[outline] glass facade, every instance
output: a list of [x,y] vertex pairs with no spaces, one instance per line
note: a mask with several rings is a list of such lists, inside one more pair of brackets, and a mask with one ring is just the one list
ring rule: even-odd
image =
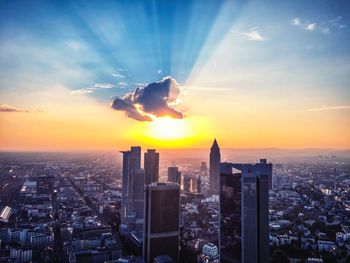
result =
[[145,210],[143,256],[146,262],[153,262],[155,257],[163,255],[168,255],[177,263],[179,259],[179,227],[180,205],[180,188],[178,184],[172,183],[154,183],[146,186],[145,197]]
[[241,174],[239,173],[234,174],[230,173],[226,174],[221,174],[220,205],[220,244],[221,262],[241,262],[241,225]]
[[[268,198],[269,182],[272,175],[272,164],[268,164],[265,159],[264,161],[256,164],[245,164],[221,163],[220,170],[220,256],[221,262],[267,263],[269,258],[269,244],[268,229],[269,225],[268,210]],[[239,172],[232,172],[234,170]]]

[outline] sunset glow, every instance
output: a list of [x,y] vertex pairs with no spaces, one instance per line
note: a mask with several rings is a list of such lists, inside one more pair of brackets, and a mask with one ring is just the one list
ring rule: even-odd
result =
[[161,140],[174,140],[186,138],[192,135],[190,129],[190,125],[186,120],[182,119],[175,119],[168,117],[163,117],[161,118],[156,118],[150,123],[149,124],[148,132],[147,132],[150,137]]

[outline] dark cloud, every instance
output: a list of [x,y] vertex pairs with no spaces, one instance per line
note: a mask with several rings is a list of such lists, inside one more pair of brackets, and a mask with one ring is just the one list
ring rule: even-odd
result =
[[145,115],[138,111],[136,107],[132,104],[125,100],[121,98],[115,98],[112,103],[111,107],[116,110],[124,111],[128,117],[132,118],[139,121],[152,121],[152,119],[148,116]]
[[181,93],[181,89],[175,79],[167,77],[160,81],[149,84],[144,87],[138,87],[134,92],[125,94],[122,98],[116,97],[113,101],[111,107],[116,110],[124,111],[128,117],[132,118],[139,121],[152,121],[151,115],[159,117],[169,116],[173,118],[182,119],[184,114],[173,108],[174,105],[178,104],[179,96]]
[[41,110],[31,110],[18,108],[11,106],[7,104],[1,104],[0,107],[0,112],[17,112],[28,113],[37,112],[41,112]]

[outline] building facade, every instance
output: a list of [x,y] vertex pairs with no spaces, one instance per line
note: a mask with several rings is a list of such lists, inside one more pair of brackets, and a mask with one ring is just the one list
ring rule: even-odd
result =
[[220,256],[221,262],[247,262],[252,263],[256,262],[267,263],[269,256],[269,222],[268,199],[269,180],[272,169],[269,168],[273,165],[267,163],[263,158],[259,163],[253,164],[222,163],[220,169]]
[[145,192],[145,209],[144,230],[143,257],[146,262],[153,262],[156,257],[163,255],[168,255],[175,262],[179,262],[179,231],[180,199],[180,188],[178,184],[172,183],[154,183],[150,185],[146,185]]
[[171,182],[181,184],[181,173],[178,169],[178,167],[174,167],[176,166],[172,167],[168,167],[167,180],[169,182]]
[[122,222],[124,222],[130,213],[132,213],[134,209],[133,207],[134,191],[134,184],[135,178],[134,178],[141,167],[141,147],[137,146],[133,146],[129,151],[122,151],[123,156],[122,177]]
[[157,153],[155,149],[148,149],[146,153],[144,153],[144,159],[145,179],[145,184],[150,184],[153,182],[158,182],[159,180],[159,153]]

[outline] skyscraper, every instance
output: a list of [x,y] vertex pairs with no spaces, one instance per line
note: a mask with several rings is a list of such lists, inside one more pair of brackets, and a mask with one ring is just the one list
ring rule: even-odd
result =
[[266,160],[262,159],[259,163],[251,164],[222,163],[220,169],[221,176],[220,193],[220,262],[247,262],[252,263],[256,262],[267,263],[269,256],[269,241],[268,230],[269,226],[268,209],[268,199],[269,177],[271,174],[271,164],[266,163]]
[[197,181],[197,188],[196,191],[197,189],[197,193],[201,193],[201,176],[198,176]]
[[208,169],[206,163],[207,162],[201,162],[200,171],[200,175],[204,177],[208,176]]
[[146,153],[144,155],[144,159],[145,179],[145,184],[150,184],[153,182],[158,182],[159,180],[159,153],[157,153],[155,149],[148,149]]
[[221,160],[220,150],[217,142],[215,138],[214,141],[210,151],[210,165],[209,169],[210,169],[209,173],[210,177],[210,193],[213,194],[218,194],[219,192],[219,188],[220,168],[220,158]]
[[189,192],[187,193],[191,192],[191,182],[192,178],[191,175],[185,174],[183,177],[182,184],[183,182],[182,187],[182,188],[184,192]]
[[137,146],[132,146],[130,152],[130,166],[131,172],[135,172],[134,171],[141,168],[141,147]]
[[137,146],[133,146],[129,151],[120,151],[123,155],[122,179],[122,220],[126,218],[129,213],[133,211],[133,202],[134,178],[136,171],[140,169],[141,165],[141,147]]
[[145,178],[145,174],[143,169],[139,169],[137,170],[136,170],[134,175],[133,178],[133,187],[132,204],[133,210],[135,213],[137,219],[143,219],[144,213],[144,196]]
[[180,188],[178,184],[172,183],[153,183],[150,185],[146,185],[145,192],[144,232],[143,253],[144,262],[153,262],[154,258],[163,255],[169,255],[175,262],[179,262],[179,226],[180,204]]
[[168,182],[172,182],[176,183],[181,184],[181,173],[178,169],[178,167],[174,167],[176,166],[172,167],[168,167],[168,169],[167,178]]
[[267,169],[266,173],[269,175],[268,180],[269,191],[270,190],[272,190],[272,183],[273,175],[273,171],[272,167],[273,168],[271,163],[267,163],[267,160],[265,159],[260,159],[260,163],[262,164],[266,164],[266,169]]

